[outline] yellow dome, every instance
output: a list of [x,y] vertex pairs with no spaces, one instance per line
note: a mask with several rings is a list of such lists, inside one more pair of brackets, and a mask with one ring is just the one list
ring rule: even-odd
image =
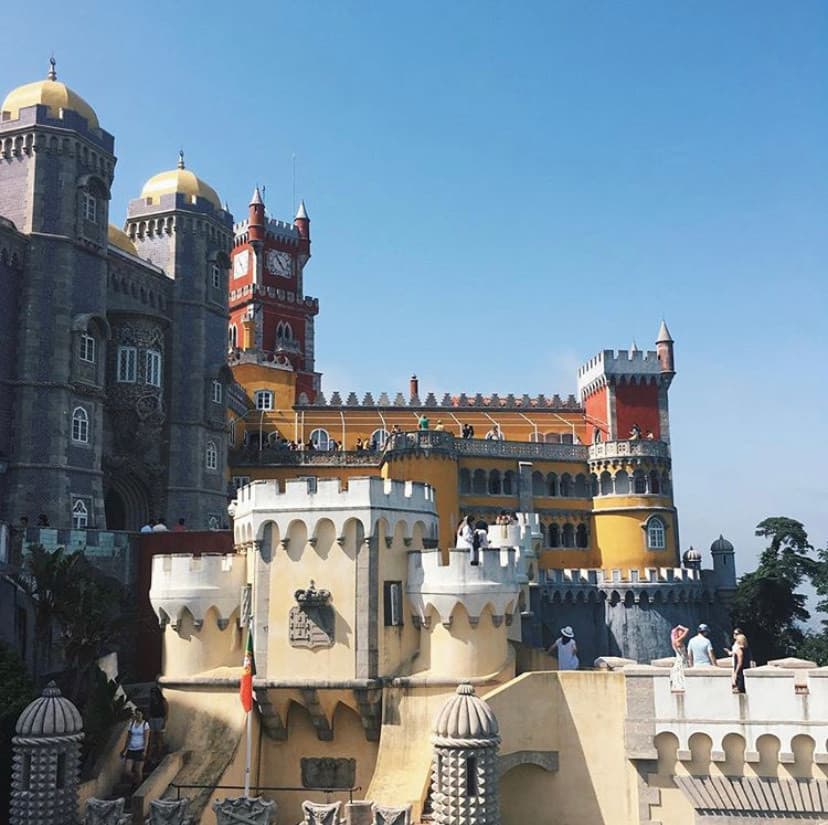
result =
[[0,107],[0,112],[9,112],[8,117],[13,120],[17,119],[22,108],[38,105],[48,106],[49,115],[54,118],[61,118],[61,109],[72,110],[87,120],[90,129],[100,129],[99,122],[96,114],[90,105],[62,82],[57,81],[53,59],[47,80],[27,84],[19,87],[8,94]]
[[127,234],[115,225],[109,224],[108,229],[108,242],[110,246],[113,246],[125,252],[135,256],[138,255],[137,249]]
[[207,200],[218,209],[221,209],[220,200],[215,190],[199,178],[192,172],[184,167],[183,153],[180,153],[179,158],[178,168],[155,175],[146,182],[141,192],[141,199],[149,199],[153,203],[157,203],[160,196],[173,193],[185,195],[191,197],[200,197]]

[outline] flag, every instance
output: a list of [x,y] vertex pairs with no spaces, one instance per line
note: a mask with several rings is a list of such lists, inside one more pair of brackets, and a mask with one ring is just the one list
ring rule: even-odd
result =
[[248,713],[252,710],[253,700],[253,691],[252,687],[253,677],[256,672],[253,645],[252,632],[252,628],[248,626],[248,632],[247,643],[243,663],[243,671],[240,682],[240,699],[246,713]]

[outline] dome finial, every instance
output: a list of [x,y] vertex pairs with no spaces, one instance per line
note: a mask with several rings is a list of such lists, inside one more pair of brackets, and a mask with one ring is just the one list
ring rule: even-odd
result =
[[53,53],[49,60],[50,68],[47,76],[49,80],[53,81],[57,80],[56,65],[56,61]]
[[181,169],[185,169],[184,153],[183,148],[179,150],[179,155],[178,159],[177,168]]

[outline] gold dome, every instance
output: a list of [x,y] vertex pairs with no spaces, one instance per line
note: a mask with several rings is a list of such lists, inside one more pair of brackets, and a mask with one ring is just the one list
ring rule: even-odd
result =
[[108,242],[110,246],[114,246],[122,251],[135,256],[138,256],[137,248],[127,234],[115,225],[109,224],[108,229]]
[[170,194],[183,194],[191,198],[198,197],[206,199],[217,209],[221,209],[220,200],[215,190],[199,178],[192,172],[184,167],[183,152],[179,154],[178,168],[155,175],[146,182],[141,192],[141,198],[147,200],[151,203],[159,203],[161,195]]
[[87,120],[88,128],[96,130],[100,128],[96,113],[87,102],[63,83],[57,80],[54,61],[52,59],[48,79],[23,85],[8,94],[0,107],[0,112],[8,112],[8,119],[17,120],[21,109],[36,105],[48,106],[49,115],[54,118],[62,118],[61,110],[72,110]]

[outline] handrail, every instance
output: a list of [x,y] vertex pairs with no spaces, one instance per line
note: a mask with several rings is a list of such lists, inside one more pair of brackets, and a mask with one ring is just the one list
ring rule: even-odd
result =
[[[330,794],[347,792],[349,796],[349,803],[353,803],[353,792],[362,790],[361,786],[342,787],[338,788],[293,786],[269,786],[255,785],[248,790],[255,792],[266,791],[289,791],[294,792],[303,791],[307,793],[321,793]],[[180,791],[190,789],[197,790],[245,790],[245,786],[233,785],[209,784],[188,784],[171,782],[168,787],[176,789],[177,799],[181,798]]]

